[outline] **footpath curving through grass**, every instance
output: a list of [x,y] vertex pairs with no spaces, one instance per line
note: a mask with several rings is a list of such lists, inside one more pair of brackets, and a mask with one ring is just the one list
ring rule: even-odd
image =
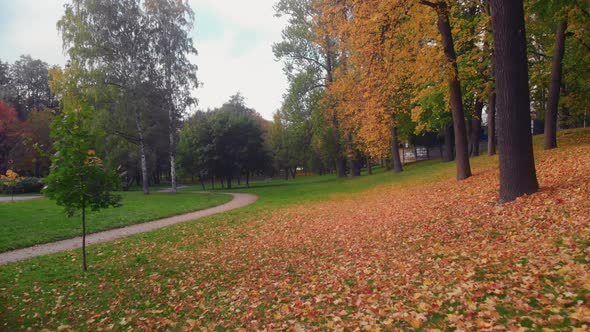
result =
[[348,330],[478,330],[559,329],[589,329],[590,322],[590,175],[590,130],[560,132],[561,149],[536,153],[541,192],[504,205],[497,204],[497,159],[484,156],[471,160],[475,176],[463,182],[454,182],[454,163],[425,162],[409,166],[403,174],[380,173],[371,177],[341,180],[330,177],[301,178],[291,182],[258,183],[250,189],[237,189],[259,194],[259,202],[239,210],[105,244],[90,247],[90,272],[81,272],[78,251],[56,254],[0,267],[0,330],[34,329],[67,330]]
[[[55,202],[45,198],[28,201],[0,203],[0,252],[76,237],[81,235],[81,223],[79,215],[68,219],[64,214],[63,208],[56,206]],[[95,212],[88,212],[87,217],[88,234],[116,228],[204,209],[222,204],[231,200],[231,196],[220,194],[209,194],[197,193],[181,189],[177,195],[157,192],[146,196],[139,192],[127,192],[121,193],[123,206]]]

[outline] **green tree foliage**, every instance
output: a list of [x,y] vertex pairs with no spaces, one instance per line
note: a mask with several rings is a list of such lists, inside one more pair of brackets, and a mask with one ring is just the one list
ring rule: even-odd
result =
[[48,83],[50,79],[49,70],[49,65],[41,60],[35,59],[28,55],[22,55],[14,64],[2,63],[0,60],[0,99],[3,99],[14,106],[21,120],[26,120],[29,114],[34,111],[43,111],[47,109],[53,109],[57,107],[57,101],[51,93]]
[[[331,86],[335,78],[335,72],[339,62],[339,56],[335,38],[328,31],[324,25],[331,25],[320,14],[315,0],[281,0],[275,5],[276,15],[288,18],[288,26],[283,30],[282,41],[272,46],[276,58],[284,61],[285,65],[284,69],[291,84],[291,90],[295,90],[300,95],[306,95],[316,90],[323,92]],[[330,101],[323,107],[322,116],[328,121],[321,121],[325,124],[329,124],[331,133],[330,144],[323,144],[324,147],[330,146],[333,150],[332,152],[339,177],[344,177],[346,173],[346,160],[344,144],[346,135],[341,128],[335,103]],[[286,99],[285,103],[292,103]],[[297,144],[304,143],[297,140]],[[290,97],[285,98],[293,98],[293,92]],[[306,87],[302,90],[302,84]]]
[[221,107],[209,112],[198,112],[189,119],[180,134],[179,153],[180,164],[186,173],[199,176],[202,180],[206,178],[212,179],[216,178],[225,180],[228,188],[231,188],[232,181],[238,177],[245,176],[248,184],[250,175],[265,171],[269,162],[268,154],[264,147],[263,129],[260,124],[259,117],[255,111],[246,107],[242,96],[237,94]]
[[[190,92],[198,85],[196,78],[196,66],[189,61],[188,56],[196,54],[190,34],[193,24],[193,14],[187,1],[146,1],[136,0],[116,1],[72,0],[58,24],[66,48],[72,64],[82,69],[82,75],[95,86],[94,95],[88,101],[101,113],[98,117],[99,123],[108,133],[107,141],[127,140],[123,148],[105,144],[104,149],[114,156],[121,157],[118,163],[126,165],[127,180],[132,181],[139,167],[144,193],[149,194],[149,183],[158,182],[164,172],[168,173],[174,189],[176,185],[175,166],[176,145],[179,119],[185,110],[195,101]],[[138,152],[128,153],[134,144]],[[169,159],[168,165],[162,162],[164,158]],[[136,166],[130,156],[135,158]]]
[[323,91],[315,88],[315,78],[312,72],[304,72],[295,74],[290,81],[289,91],[285,95],[281,109],[274,114],[274,118],[269,130],[268,140],[273,154],[275,170],[284,170],[287,179],[289,175],[294,176],[297,168],[302,168],[306,171],[323,172],[333,167],[335,160],[333,152],[334,146],[330,128],[323,118],[323,106],[321,102],[324,95]]
[[151,44],[155,58],[156,73],[161,73],[158,82],[160,82],[163,95],[163,105],[167,109],[169,129],[168,135],[169,141],[168,151],[170,162],[172,192],[176,192],[176,135],[178,127],[178,120],[186,108],[196,102],[191,93],[192,89],[198,86],[196,74],[197,66],[189,61],[188,56],[198,54],[193,45],[193,41],[190,35],[194,19],[193,13],[187,1],[165,0],[147,0],[146,5],[146,13],[150,26]]
[[51,159],[51,172],[47,177],[44,192],[49,198],[55,200],[57,204],[64,207],[66,214],[70,217],[80,211],[82,215],[83,247],[83,269],[87,271],[86,246],[86,210],[96,211],[105,208],[119,206],[120,197],[112,193],[118,186],[118,175],[112,170],[106,169],[103,161],[96,153],[95,147],[98,140],[98,134],[93,126],[94,112],[78,91],[78,82],[66,71],[64,76],[59,80],[53,82],[53,88],[61,98],[63,113],[53,121],[51,136],[55,140],[54,147],[56,152]]

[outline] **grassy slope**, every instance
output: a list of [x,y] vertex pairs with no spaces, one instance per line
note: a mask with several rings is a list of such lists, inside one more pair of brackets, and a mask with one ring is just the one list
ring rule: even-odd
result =
[[[81,235],[80,217],[66,218],[61,207],[56,206],[53,201],[44,198],[39,200],[5,203],[0,203],[0,252],[74,237]],[[103,210],[99,212],[89,212],[88,217],[88,232],[91,233],[106,230],[203,209],[222,204],[231,200],[230,196],[219,194],[199,194],[186,191],[182,191],[176,195],[164,193],[153,193],[146,197],[140,192],[133,192],[121,193],[123,206],[119,208]]]
[[[174,316],[175,308],[167,305],[180,296],[175,292],[185,286],[176,279],[193,266],[208,265],[207,261],[195,261],[188,257],[179,257],[184,261],[190,261],[190,267],[168,257],[169,252],[190,254],[186,242],[190,242],[191,250],[201,250],[206,252],[210,245],[223,243],[241,225],[247,222],[266,220],[275,208],[336,198],[342,194],[354,199],[350,193],[377,187],[405,187],[452,178],[455,172],[454,163],[443,163],[432,161],[408,166],[403,174],[397,175],[382,171],[371,177],[340,180],[330,177],[302,178],[288,182],[256,183],[251,189],[237,189],[233,191],[253,192],[261,197],[257,203],[246,208],[207,218],[198,222],[179,225],[113,242],[90,247],[90,271],[82,274],[79,264],[79,250],[48,256],[0,267],[0,320],[6,328],[33,327],[86,326],[99,325],[103,327],[120,329],[128,324],[124,317],[134,315],[148,317],[148,323],[176,326],[165,318]],[[201,297],[199,289],[208,285],[210,278],[217,278],[229,282],[238,275],[225,275],[216,273],[212,275],[194,275],[193,285],[198,285],[186,301],[191,302],[194,296]],[[497,157],[483,156],[472,160],[472,166],[476,174],[495,168],[497,164]],[[112,297],[126,298],[125,303],[111,304]],[[206,319],[208,315],[202,316],[187,316],[189,326],[192,319]],[[151,302],[144,298],[154,296],[167,300]],[[568,139],[579,133],[567,133]],[[111,317],[101,323],[99,317]],[[83,310],[75,307],[83,302]],[[150,281],[139,281],[149,277]]]

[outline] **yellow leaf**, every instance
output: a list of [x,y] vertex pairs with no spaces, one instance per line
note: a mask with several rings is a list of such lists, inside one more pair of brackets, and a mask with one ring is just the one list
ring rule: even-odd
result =
[[418,319],[411,319],[409,322],[409,324],[413,327],[411,328],[417,329],[421,327],[422,325],[422,321]]

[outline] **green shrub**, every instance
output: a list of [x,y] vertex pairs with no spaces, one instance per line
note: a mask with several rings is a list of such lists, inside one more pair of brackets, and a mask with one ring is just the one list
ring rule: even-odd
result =
[[10,179],[6,178],[4,179],[0,179],[0,193],[7,194],[16,193],[14,194],[31,193],[40,193],[44,185],[43,179],[31,177],[19,177],[15,179]]

